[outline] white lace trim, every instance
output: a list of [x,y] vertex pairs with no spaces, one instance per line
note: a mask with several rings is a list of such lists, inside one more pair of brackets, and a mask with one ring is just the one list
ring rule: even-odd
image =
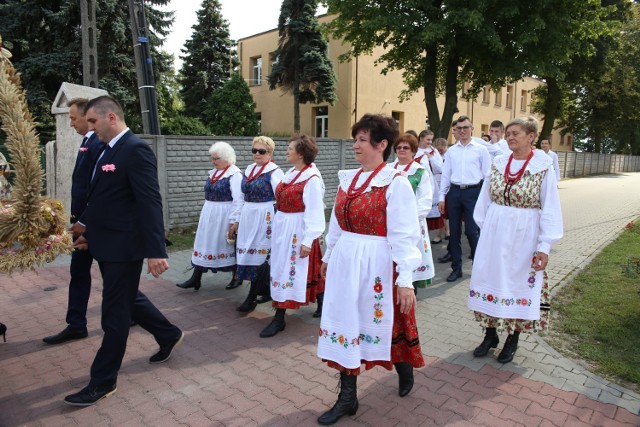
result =
[[[320,176],[316,167],[312,163],[312,167],[303,172],[299,178],[298,177],[297,183],[305,181],[314,175]],[[299,171],[296,171],[294,167],[293,167],[287,171],[283,179],[283,183],[288,183],[292,181],[297,175]]]
[[[254,166],[256,171],[260,169],[261,167],[262,166],[257,166],[255,162],[251,164],[245,169],[244,175],[248,178],[254,170]],[[265,167],[261,174],[267,173],[279,168],[274,162],[269,162]]]
[[[389,185],[393,180],[396,175],[399,175],[400,171],[394,169],[387,164],[372,180],[368,186],[364,191],[365,193],[371,191],[371,187],[384,187]],[[356,174],[361,169],[353,169],[351,170],[342,170],[338,172],[340,187],[343,191],[347,192],[352,181]],[[360,179],[365,181],[372,172],[363,172]]]
[[[226,171],[220,179],[223,179],[231,176],[241,171],[240,170],[236,165],[230,165],[229,169]],[[209,178],[212,178],[214,173],[218,172],[218,170],[216,169],[208,170]]]
[[[526,168],[532,174],[536,174],[543,171],[548,169],[553,163],[553,161],[544,151],[536,149],[533,156],[528,164]],[[505,169],[511,155],[502,155],[494,158],[493,162],[497,169],[502,173],[504,173]]]
[[[415,174],[418,169],[425,169],[425,167],[421,164],[415,161],[413,161],[410,166],[409,171],[405,173],[408,176]],[[398,165],[398,161],[395,161],[388,166],[402,173],[406,167],[406,165]],[[397,169],[396,167],[397,164]]]

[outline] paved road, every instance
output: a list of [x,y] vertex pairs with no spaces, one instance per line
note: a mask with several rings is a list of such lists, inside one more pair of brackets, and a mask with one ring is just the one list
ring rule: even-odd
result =
[[[188,276],[184,271],[189,262],[189,250],[171,254],[172,269],[160,280],[143,279],[141,287],[169,318],[184,329],[187,337],[167,364],[149,365],[146,359],[157,350],[154,340],[140,328],[133,328],[115,395],[90,408],[74,409],[61,403],[64,396],[87,384],[89,367],[100,341],[100,278],[96,266],[93,271],[94,282],[89,311],[89,338],[59,346],[45,346],[40,338],[60,330],[64,321],[68,278],[68,258],[63,257],[36,272],[0,276],[0,321],[9,325],[8,343],[0,343],[0,426],[258,426],[316,425],[315,418],[335,402],[336,375],[315,357],[318,320],[311,318],[312,306],[288,316],[286,331],[270,339],[259,339],[258,332],[268,323],[273,312],[264,304],[248,316],[240,316],[234,309],[247,293],[246,287],[224,291],[227,275],[205,275],[203,288],[198,292],[180,290],[172,284]],[[513,363],[504,365],[495,362],[495,355],[475,360],[470,353],[481,339],[481,331],[466,307],[470,263],[465,264],[463,280],[451,285],[444,281],[449,267],[437,263],[438,273],[434,286],[419,293],[418,323],[428,366],[416,372],[416,385],[409,397],[397,397],[397,375],[378,368],[361,375],[358,386],[360,406],[357,416],[344,418],[339,425],[368,426],[414,425],[497,426],[640,426],[640,395],[593,375],[575,362],[560,355],[537,336],[523,338]],[[550,276],[554,287],[568,279],[618,234],[624,225],[640,215],[640,174],[624,174],[563,181],[560,187],[567,236],[551,253]],[[445,248],[435,246],[435,256],[441,256]]]

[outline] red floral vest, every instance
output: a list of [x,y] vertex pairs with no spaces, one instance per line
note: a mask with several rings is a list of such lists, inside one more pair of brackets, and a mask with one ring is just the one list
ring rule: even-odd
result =
[[306,180],[289,185],[288,185],[281,181],[276,188],[276,210],[288,213],[299,213],[305,211],[305,206],[303,200],[303,195],[304,187],[308,181],[308,180],[317,175],[313,175]]
[[386,194],[387,186],[383,187],[372,187],[370,191],[364,193],[352,199],[347,198],[346,194],[340,187],[336,196],[335,209],[336,218],[341,228],[346,231],[365,235],[386,236],[387,230],[386,209],[387,205]]

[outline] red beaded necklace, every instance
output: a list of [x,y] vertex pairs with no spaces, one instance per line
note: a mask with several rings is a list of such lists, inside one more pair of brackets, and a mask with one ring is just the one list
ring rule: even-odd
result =
[[359,188],[355,188],[359,177],[363,171],[362,167],[358,172],[357,172],[352,181],[348,189],[347,194],[347,198],[352,199],[357,197],[363,193],[369,184],[376,175],[385,167],[386,163],[382,162]]
[[302,174],[305,171],[311,167],[311,165],[309,164],[299,171],[295,177],[288,183],[283,182],[285,181],[281,181],[276,190],[277,194],[276,193],[276,198],[279,198],[280,194],[289,186],[295,183]]
[[505,180],[508,185],[513,185],[521,179],[524,174],[526,167],[533,156],[533,150],[531,150],[525,162],[521,168],[515,173],[510,173],[510,168],[513,158],[513,154],[510,155],[505,171],[504,176]]
[[215,183],[222,178],[231,165],[228,165],[218,176],[217,172],[214,172],[211,178],[210,179],[210,183],[213,184]]
[[263,171],[267,164],[268,164],[272,161],[270,160],[261,166],[261,168],[255,174],[255,172],[257,165],[254,166],[248,178],[247,177],[247,182],[250,182],[257,178],[258,176],[262,174]]
[[[410,169],[413,162],[417,160],[413,160],[412,162],[408,163],[406,167],[404,168],[403,172],[408,172]],[[398,161],[394,167],[394,169],[398,169],[399,164],[400,165]]]

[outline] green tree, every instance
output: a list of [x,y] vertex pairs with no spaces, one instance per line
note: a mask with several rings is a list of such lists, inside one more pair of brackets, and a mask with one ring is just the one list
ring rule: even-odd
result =
[[187,115],[200,118],[202,122],[210,126],[213,124],[205,112],[206,107],[213,93],[223,87],[225,81],[229,78],[230,72],[237,64],[237,59],[232,48],[233,43],[229,36],[228,23],[222,16],[220,2],[216,0],[204,0],[197,14],[197,22],[193,27],[193,32],[191,38],[185,42],[182,58],[184,62],[180,73],[181,95],[184,102],[184,111]]
[[234,73],[231,79],[226,82],[223,87],[215,92],[210,100],[206,113],[211,123],[211,130],[216,135],[243,136],[253,136],[259,133],[259,128],[255,113],[256,104],[254,102],[247,84],[239,73]]
[[[344,60],[360,55],[372,53],[374,47],[381,46],[386,50],[376,61],[383,66],[381,73],[401,69],[407,89],[400,94],[400,99],[405,99],[418,90],[423,90],[431,129],[440,137],[448,136],[453,115],[457,112],[457,95],[464,82],[470,82],[469,97],[475,97],[484,86],[500,87],[534,73],[540,62],[552,62],[566,57],[568,48],[561,37],[556,38],[557,49],[549,46],[542,34],[550,30],[548,22],[556,22],[568,19],[579,9],[592,7],[597,0],[542,0],[534,2],[525,2],[518,0],[436,0],[400,2],[391,0],[326,0],[329,13],[338,15],[327,27],[334,36],[342,38],[351,45],[351,50],[340,58]],[[444,95],[445,101],[442,112],[438,104],[439,95]]]
[[181,114],[177,114],[172,117],[162,121],[161,126],[161,133],[164,135],[178,135],[201,136],[211,135],[211,131],[197,118],[185,116]]
[[283,0],[278,24],[279,38],[279,44],[275,54],[276,60],[268,77],[269,86],[272,91],[279,86],[286,92],[292,92],[294,103],[294,131],[300,131],[300,117],[299,104],[329,102],[332,106],[335,101],[336,79],[328,53],[328,42],[321,33],[319,24],[315,15],[318,4],[317,0]]
[[[55,122],[49,110],[62,81],[82,84],[80,13],[79,1],[73,0],[7,0],[0,4],[0,27],[4,40],[12,43],[13,62],[17,70],[21,72],[29,106],[38,124],[38,128],[43,142],[55,139]],[[128,123],[134,131],[141,131],[141,121],[128,6],[127,2],[118,0],[100,0],[96,5],[99,86],[115,96],[123,105]],[[156,81],[162,81],[161,75],[172,68],[172,57],[160,50],[160,40],[167,36],[173,20],[173,12],[160,11],[157,7],[168,4],[170,0],[147,0],[146,5],[147,19],[151,27],[151,44]],[[172,105],[162,99],[163,91],[158,91],[159,105]]]

